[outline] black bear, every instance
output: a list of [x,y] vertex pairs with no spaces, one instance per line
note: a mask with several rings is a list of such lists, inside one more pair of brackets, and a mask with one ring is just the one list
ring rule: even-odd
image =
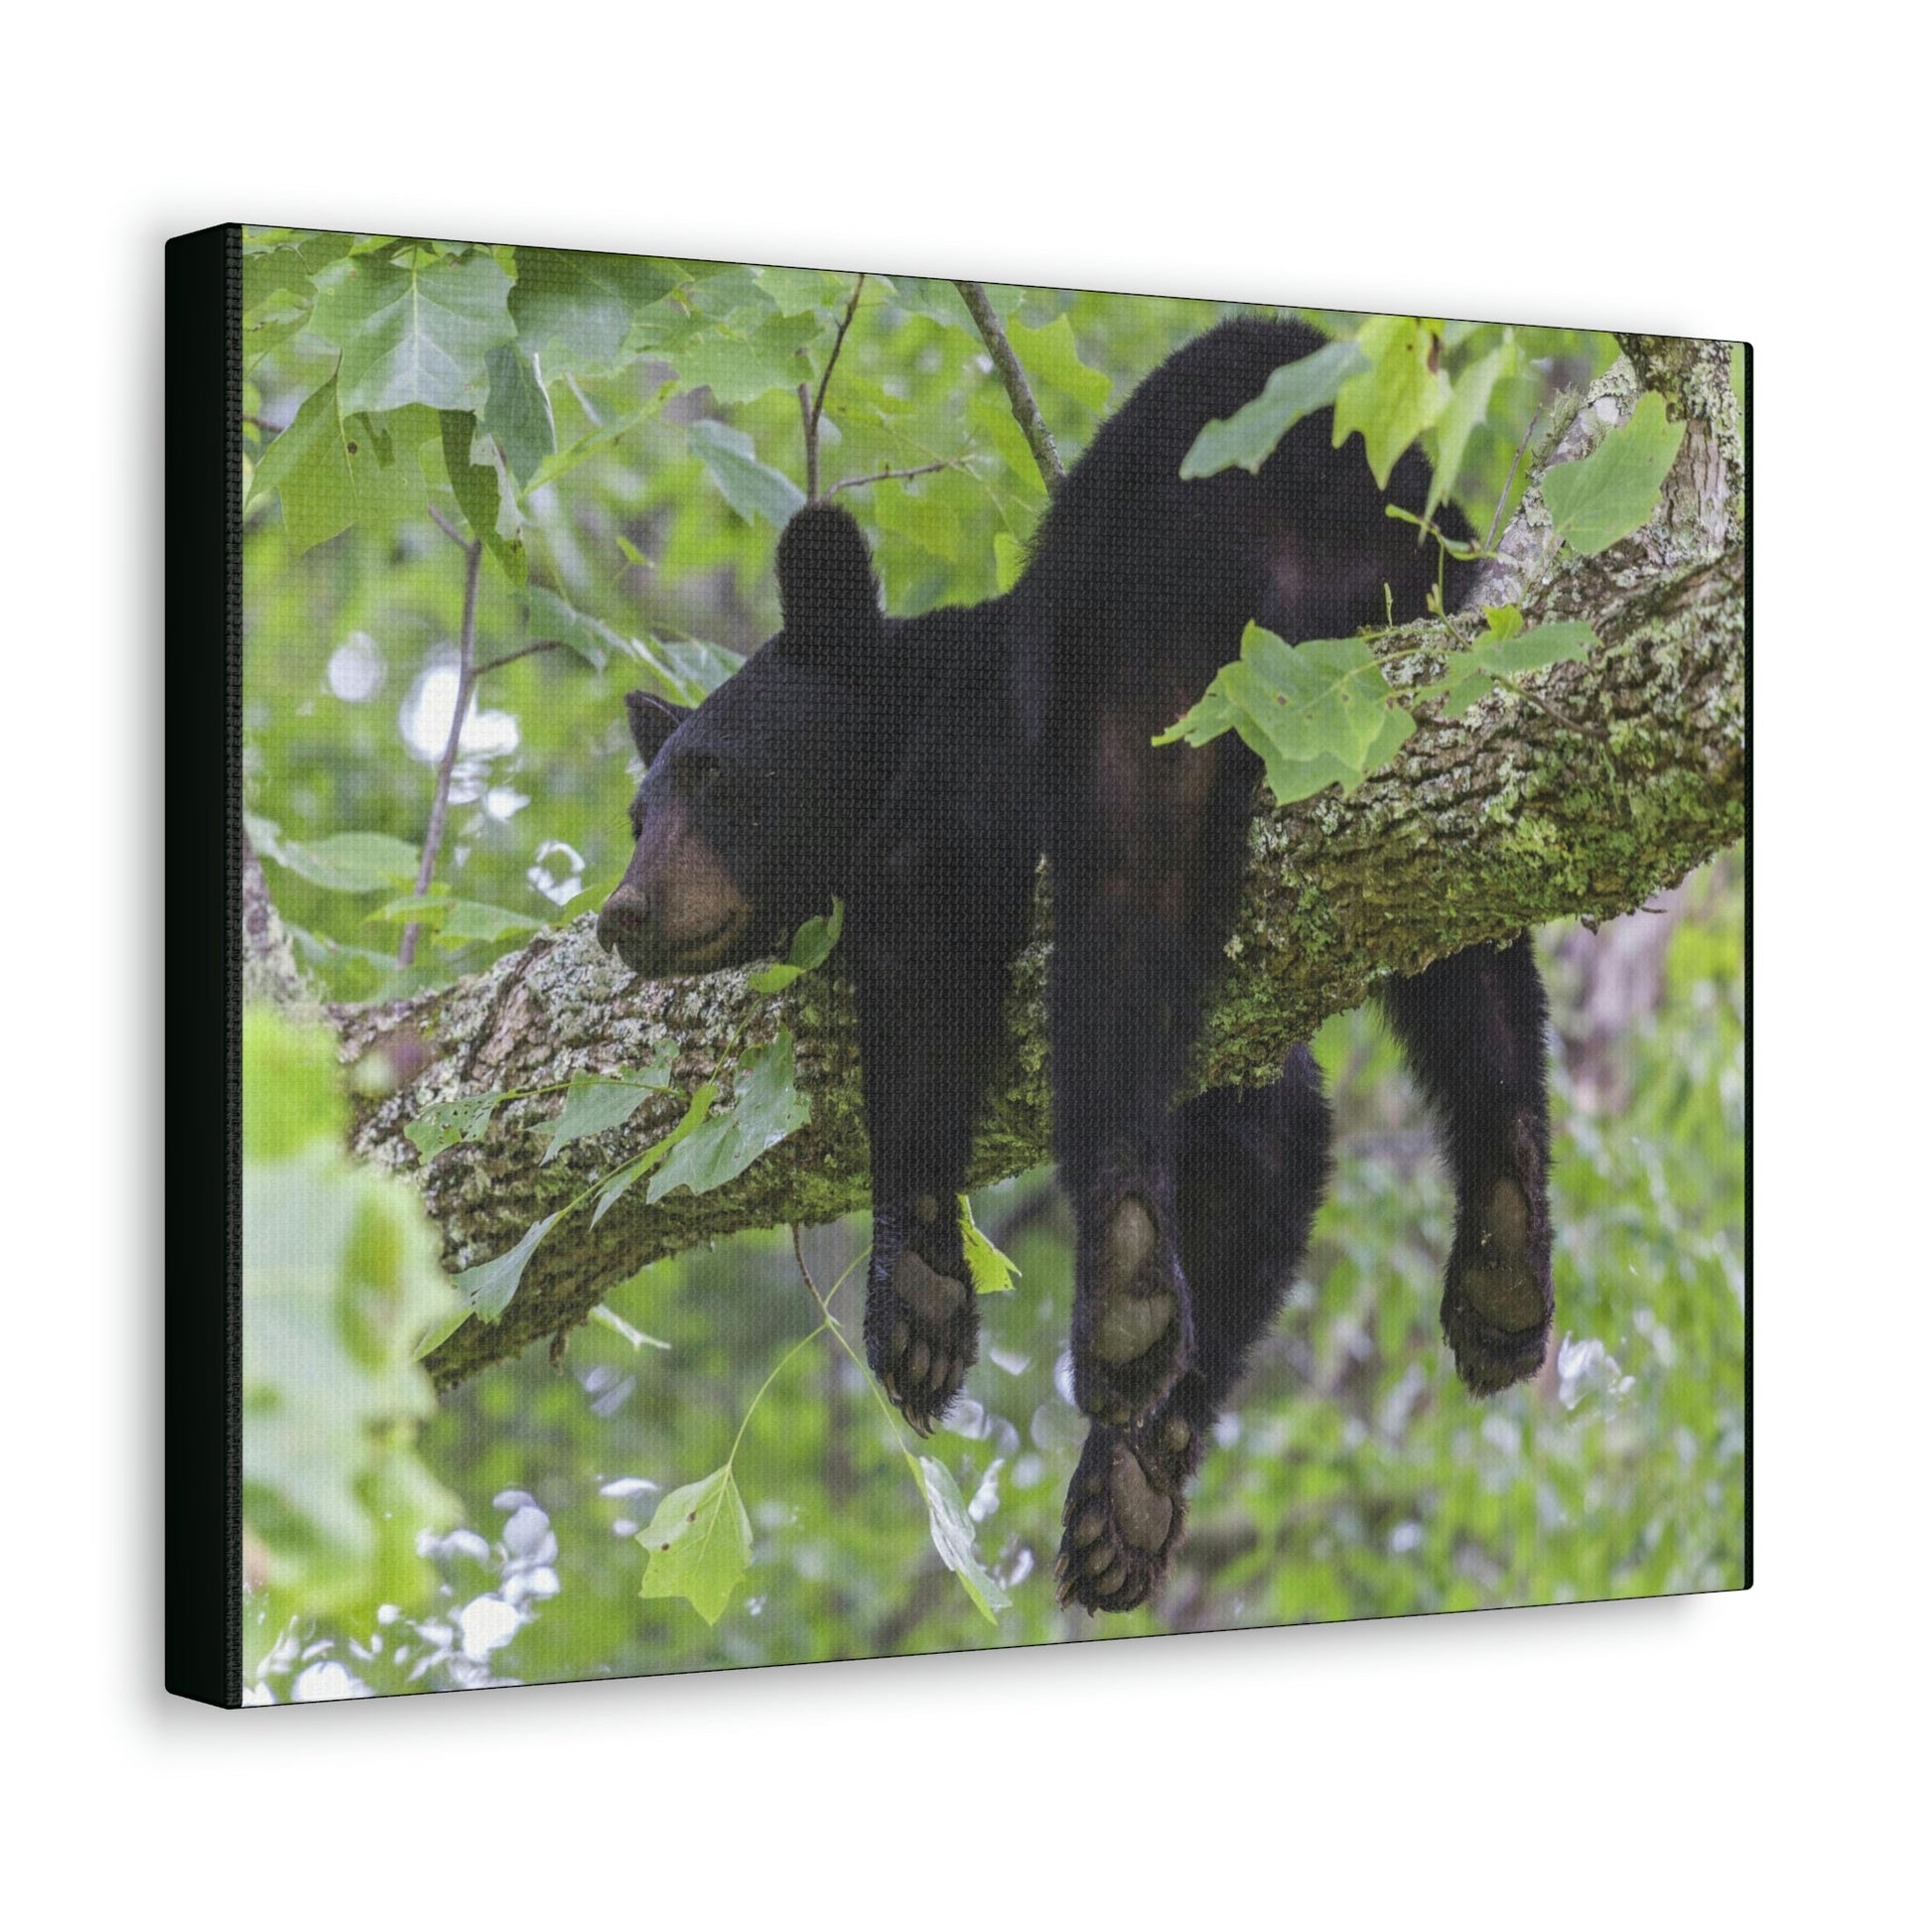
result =
[[[876,1206],[864,1333],[871,1363],[908,1424],[923,1434],[946,1412],[976,1356],[978,1320],[956,1210],[977,1113],[994,1066],[1012,959],[1026,940],[1037,856],[1047,855],[1054,933],[1048,995],[1055,1153],[1076,1220],[1073,1385],[1091,1429],[1067,1497],[1059,1570],[1062,1601],[1114,1611],[1142,1602],[1166,1573],[1208,1432],[1300,1264],[1328,1168],[1328,1113],[1313,1059],[1298,1046],[1272,1088],[1217,1090],[1174,1104],[1232,921],[1259,761],[1232,734],[1198,750],[1150,742],[1198,698],[1253,619],[1293,642],[1423,615],[1437,561],[1385,507],[1357,440],[1332,449],[1330,410],[1302,419],[1260,469],[1183,482],[1181,460],[1207,421],[1229,416],[1321,340],[1299,324],[1239,319],[1207,332],[1160,366],[1101,430],[1051,501],[1021,579],[1007,596],[902,621],[883,616],[864,536],[840,507],[808,505],[782,533],[775,561],[783,629],[692,714],[633,691],[626,702],[645,775],[630,810],[636,851],[599,919],[599,939],[642,975],[701,972],[767,953],[840,895],[859,1024]],[[1443,959],[1383,991],[1385,1009],[1444,1127],[1458,1202],[1441,1320],[1464,1383],[1487,1394],[1537,1370],[1552,1321],[1543,992],[1527,938]],[[1385,499],[1420,512],[1429,473],[1415,451],[1397,465]],[[1445,595],[1458,602],[1469,566],[1449,563]]]

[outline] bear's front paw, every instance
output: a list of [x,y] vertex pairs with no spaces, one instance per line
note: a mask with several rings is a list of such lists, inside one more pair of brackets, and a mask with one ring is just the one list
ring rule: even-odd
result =
[[1518,1180],[1505,1176],[1492,1183],[1460,1212],[1441,1312],[1442,1327],[1465,1387],[1478,1396],[1495,1393],[1538,1372],[1545,1358],[1554,1311],[1547,1210],[1539,1199],[1534,1204]]
[[908,1245],[876,1273],[869,1289],[864,1325],[869,1362],[908,1425],[921,1437],[929,1435],[959,1393],[967,1371],[977,1357],[978,1310],[969,1283],[932,1267]]
[[1129,1193],[1114,1206],[1090,1248],[1079,1255],[1072,1342],[1074,1393],[1078,1407],[1097,1422],[1123,1429],[1152,1414],[1172,1392],[1189,1362],[1192,1341],[1185,1282],[1173,1249],[1147,1202]]
[[1061,1605],[1118,1613],[1139,1606],[1163,1581],[1185,1520],[1184,1485],[1198,1448],[1190,1424],[1171,1411],[1132,1433],[1097,1424],[1090,1432],[1066,1497],[1063,1537],[1055,1569]]

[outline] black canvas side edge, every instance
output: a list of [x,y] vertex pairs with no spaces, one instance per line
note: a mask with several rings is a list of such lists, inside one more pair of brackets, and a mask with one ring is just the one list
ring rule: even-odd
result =
[[165,1683],[174,1694],[231,1708],[241,1701],[239,1136],[240,957],[240,229],[223,224],[167,243],[165,305],[166,933],[165,1264]]

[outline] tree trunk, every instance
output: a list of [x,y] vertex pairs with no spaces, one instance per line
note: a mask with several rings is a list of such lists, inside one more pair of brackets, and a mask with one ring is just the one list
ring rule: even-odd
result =
[[[1532,621],[1587,618],[1606,645],[1587,663],[1555,667],[1535,685],[1549,712],[1498,692],[1453,724],[1426,714],[1396,763],[1344,798],[1332,792],[1255,817],[1242,912],[1194,1074],[1200,1086],[1272,1078],[1290,1044],[1362,1000],[1380,979],[1560,915],[1607,917],[1629,910],[1743,833],[1746,792],[1744,470],[1725,345],[1635,339],[1563,429],[1550,461],[1583,455],[1648,384],[1691,424],[1656,515],[1644,530],[1593,559],[1557,551],[1536,480],[1483,578],[1483,602],[1519,601]],[[536,1249],[519,1291],[498,1322],[470,1321],[430,1361],[445,1386],[582,1320],[607,1292],[649,1261],[744,1228],[823,1222],[867,1202],[868,1159],[849,998],[829,968],[770,998],[749,994],[742,970],[692,980],[640,983],[597,947],[589,914],[459,984],[378,1009],[333,1011],[348,1061],[366,1061],[358,1086],[394,1089],[363,1108],[352,1138],[363,1157],[416,1175],[454,1271],[491,1258],[676,1122],[683,1098],[645,1105],[625,1126],[541,1161],[557,1093],[503,1102],[482,1144],[459,1144],[423,1164],[402,1130],[430,1102],[484,1090],[551,1087],[577,1073],[641,1068],[671,1039],[681,1093],[718,1074],[727,1041],[755,1045],[789,1027],[813,1121],[715,1193],[677,1192],[646,1208],[640,1184],[595,1226],[586,1208],[559,1222]],[[1047,1158],[1042,938],[1022,957],[1007,1023],[1007,1055],[975,1147],[975,1183],[1014,1173]],[[1421,624],[1387,640],[1390,651],[1432,635]]]

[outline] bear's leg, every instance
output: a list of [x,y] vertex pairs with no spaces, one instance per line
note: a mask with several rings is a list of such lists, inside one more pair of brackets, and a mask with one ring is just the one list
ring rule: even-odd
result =
[[1526,934],[1501,950],[1479,945],[1434,963],[1421,974],[1384,988],[1382,1002],[1422,1086],[1442,1122],[1457,1196],[1456,1227],[1441,1313],[1443,1328],[1463,1383],[1475,1394],[1490,1394],[1535,1373],[1544,1361],[1554,1310],[1548,1194],[1549,1133],[1546,1089],[1545,995],[1529,938]]
[[963,1250],[959,1211],[973,1130],[1002,1039],[1001,1022],[1012,960],[1024,938],[1033,878],[1031,856],[998,866],[951,864],[922,847],[900,851],[882,891],[856,895],[848,925],[873,1168],[874,1227],[864,1327],[869,1362],[908,1424],[923,1437],[953,1402],[977,1353],[978,1312]]
[[1274,1318],[1301,1263],[1328,1170],[1329,1117],[1318,1070],[1306,1048],[1296,1047],[1270,1089],[1216,1089],[1189,1102],[1176,1113],[1176,1219],[1194,1317],[1194,1352],[1189,1366],[1160,1409],[1134,1428],[1094,1423],[1068,1491],[1057,1571],[1061,1602],[1117,1612],[1139,1605],[1161,1584],[1184,1526],[1187,1484],[1252,1344]]
[[1232,918],[1251,777],[1225,746],[1152,748],[1151,738],[1186,705],[1173,693],[1115,703],[1067,730],[1048,752],[1070,773],[1049,829],[1054,937],[1049,980],[1056,1151],[1077,1223],[1072,1345],[1076,1402],[1094,1420],[1125,1427],[1157,1411],[1187,1366],[1192,1320],[1175,1226],[1173,1106]]

